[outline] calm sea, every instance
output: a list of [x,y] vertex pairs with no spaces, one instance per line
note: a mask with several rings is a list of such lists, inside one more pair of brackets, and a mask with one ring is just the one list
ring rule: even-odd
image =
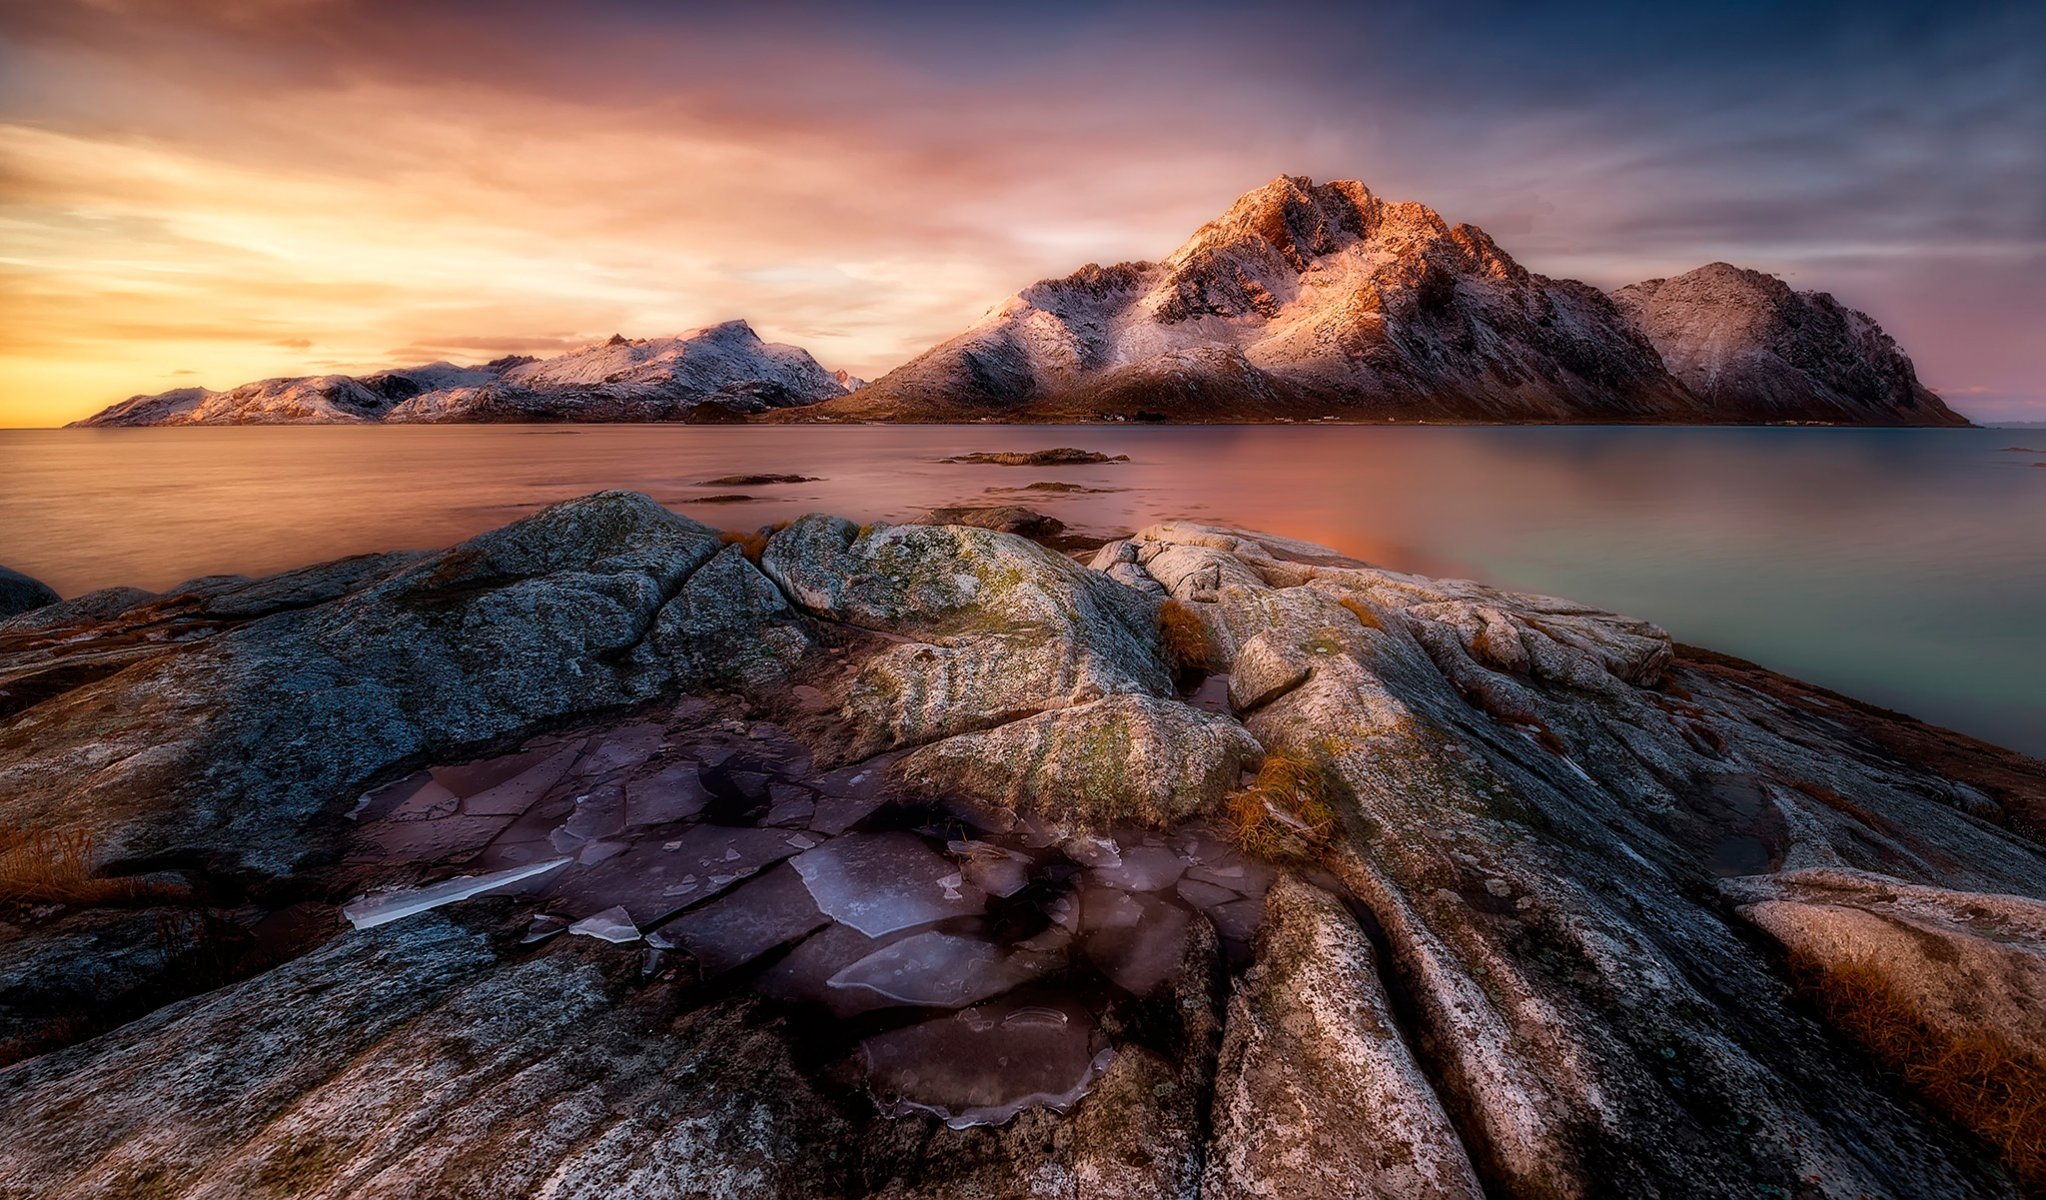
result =
[[[1169,516],[1239,524],[1316,541],[1385,565],[1543,591],[1653,619],[1682,638],[2015,747],[2046,754],[2046,465],[2046,431],[1624,428],[1100,427],[482,427],[0,431],[0,562],[43,579],[66,595],[120,583],[158,590],[203,573],[265,573],[356,552],[444,545],[557,500],[601,488],[633,488],[713,525],[747,529],[806,511],[832,511],[864,521],[908,518],[930,505],[1013,497],[1084,531],[1123,532]],[[1053,469],[940,464],[951,453],[1060,445],[1129,454],[1128,464]],[[766,487],[698,486],[716,476],[767,472],[820,476],[817,482]],[[1087,493],[1004,492],[1040,480],[1104,489]],[[706,505],[703,497],[732,492],[754,499]]]

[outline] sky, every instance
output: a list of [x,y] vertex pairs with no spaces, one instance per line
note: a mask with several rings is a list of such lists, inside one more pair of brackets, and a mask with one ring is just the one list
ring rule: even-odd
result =
[[1482,226],[1530,269],[1611,287],[1726,259],[1868,310],[1914,356],[1922,380],[1976,420],[2046,420],[2046,4],[1370,4],[927,5],[386,0],[0,0],[0,425],[58,425],[132,394],[264,378],[559,351],[613,334],[663,336],[732,318],[869,378],[956,332],[1024,285],[1084,264],[1161,257],[1243,192],[1281,174],[1360,179],[1379,194]]

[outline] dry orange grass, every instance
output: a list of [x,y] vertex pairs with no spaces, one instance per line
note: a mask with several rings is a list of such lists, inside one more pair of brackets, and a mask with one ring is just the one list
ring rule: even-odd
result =
[[1926,1020],[1908,998],[1893,987],[1879,968],[1863,961],[1826,966],[1800,954],[1790,963],[1804,991],[1835,1026],[1863,1045],[1880,1063],[1903,1077],[1940,1110],[1996,1147],[2007,1169],[2026,1194],[2046,1197],[2046,1052],[1985,1033],[1954,1035]]
[[1204,621],[1186,604],[1168,599],[1161,605],[1157,620],[1158,629],[1169,661],[1178,674],[1203,674],[1213,670],[1218,657]]
[[1297,752],[1277,750],[1268,753],[1253,783],[1228,798],[1224,811],[1237,844],[1247,853],[1267,859],[1306,857],[1326,846],[1335,831],[1336,817],[1329,801],[1325,771],[1318,761]]
[[751,562],[758,566],[772,533],[764,529],[751,532],[725,531],[720,534],[720,541],[726,545],[736,545],[740,547],[743,555]]
[[1362,626],[1373,629],[1383,629],[1382,621],[1371,607],[1358,598],[1346,596],[1339,599],[1338,603],[1353,614]]
[[16,829],[0,832],[0,899],[28,903],[106,904],[167,895],[169,890],[158,884],[134,878],[102,878],[95,874],[95,840],[89,832],[57,833]]

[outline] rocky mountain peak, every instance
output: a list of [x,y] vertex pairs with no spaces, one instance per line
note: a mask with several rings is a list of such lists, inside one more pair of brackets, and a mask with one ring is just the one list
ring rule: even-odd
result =
[[[1653,280],[1610,296],[1588,284],[1531,273],[1475,224],[1451,224],[1425,203],[1384,200],[1359,181],[1283,175],[1244,194],[1160,261],[1086,266],[1069,276],[1041,281],[990,308],[980,322],[843,400],[832,400],[793,419],[1089,420],[1450,419],[1497,421],[1830,421],[1883,424],[1962,424],[1917,383],[1901,350],[1869,320],[1822,294],[1800,294],[1771,276],[1718,262],[1674,280]],[[1726,389],[1685,370],[1688,354],[1643,307],[1689,308],[1673,324],[1712,333],[1724,356],[1754,352],[1788,364],[1769,378],[1734,376]]]
[[745,319],[739,318],[703,327],[683,336],[683,340],[696,340],[737,341],[758,343],[760,340],[756,332]]
[[1282,176],[1241,196],[1222,216],[1206,224],[1164,261],[1172,268],[1194,263],[1207,256],[1267,248],[1295,271],[1305,270],[1309,260],[1332,252],[1365,233],[1383,205],[1360,181],[1338,180],[1318,185],[1305,176]]

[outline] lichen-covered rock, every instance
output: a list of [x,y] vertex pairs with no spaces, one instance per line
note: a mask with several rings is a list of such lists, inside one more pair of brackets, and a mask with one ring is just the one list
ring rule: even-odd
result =
[[1231,998],[1219,1072],[1203,1196],[1281,1200],[1350,1197],[1473,1199],[1484,1194],[1473,1168],[1429,1081],[1406,1046],[1377,973],[1376,956],[1368,940],[1333,896],[1287,875],[1268,892],[1266,922],[1258,934],[1257,960]]
[[1252,638],[1239,649],[1229,676],[1229,694],[1231,705],[1240,712],[1247,712],[1296,686],[1307,678],[1312,666],[1311,657],[1260,633]]
[[995,805],[1085,827],[1125,824],[1167,825],[1214,808],[1263,757],[1258,742],[1235,721],[1170,700],[1124,695],[1051,711],[980,732],[956,736],[918,750],[901,762],[902,777],[921,789],[956,792]]
[[570,940],[526,958],[503,958],[486,935],[433,915],[398,925],[344,935],[321,950],[250,981],[172,1006],[104,1037],[0,1072],[0,1106],[14,1135],[0,1150],[0,1195],[103,1195],[397,1197],[437,1194],[573,1197],[661,1194],[737,1197],[836,1193],[844,1187],[844,1164],[827,1150],[847,1129],[833,1109],[802,1085],[779,1038],[747,1021],[746,1004],[690,1005],[668,987],[623,1004],[622,978]]
[[655,618],[650,641],[657,655],[673,670],[677,684],[693,689],[728,689],[758,695],[786,678],[795,665],[818,644],[811,628],[780,592],[734,545],[716,554],[694,572]]
[[762,557],[763,569],[809,614],[904,639],[869,658],[849,690],[847,713],[856,727],[858,753],[915,744],[1118,693],[1165,693],[1170,687],[1154,628],[1155,604],[1145,596],[1019,537],[961,526],[900,526],[862,529],[835,518],[808,517],[775,534]]
[[[141,655],[113,663],[117,669],[33,706],[0,731],[0,818],[29,828],[88,832],[107,859],[174,853],[277,871],[317,847],[306,838],[307,822],[371,778],[414,756],[513,734],[544,721],[648,699],[672,683],[686,620],[671,622],[663,653],[648,637],[682,583],[720,549],[716,533],[633,494],[606,493],[563,504],[425,559],[356,559],[251,585],[240,582],[200,598],[194,639],[166,646],[145,636]],[[739,659],[730,640],[756,637],[725,626],[713,657]],[[32,658],[44,650],[27,634],[0,640],[0,655],[17,645]],[[237,623],[205,611],[208,605],[256,614]],[[91,654],[90,641],[67,653]]]
[[[199,579],[158,596],[108,592],[0,623],[0,824],[80,838],[96,871],[168,872],[165,893],[87,880],[108,902],[0,899],[0,1038],[16,1065],[0,1069],[0,1195],[1086,1195],[1471,1194],[1677,1197],[2009,1196],[2012,1184],[1840,1015],[1813,998],[1811,974],[1852,969],[1878,981],[1929,1035],[2036,1046],[2046,917],[2046,767],[1671,641],[1652,625],[1559,600],[1385,571],[1297,541],[1175,522],[1107,546],[1090,571],[1011,535],[958,527],[873,530],[816,517],[740,547],[641,498],[608,493],[559,507],[441,554],[358,559],[263,580]],[[824,902],[783,859],[848,832],[872,846],[926,842],[880,882],[973,910],[934,938],[1016,967],[1007,1015],[1031,1011],[1036,954],[1081,954],[1086,995],[1046,994],[1027,1020],[1068,1020],[1095,1089],[1066,1114],[1029,1110],[1001,1127],[957,1130],[858,1092],[844,1030],[694,977],[683,947],[620,947],[530,924],[532,897],[479,897],[370,931],[339,932],[334,906],[413,878],[362,880],[364,845],[412,847],[412,873],[577,861],[568,894],[658,922],[709,895],[756,925],[731,932],[761,962],[820,921]],[[1287,765],[1254,794],[1312,817],[1253,937],[1272,873],[1205,823],[1269,752]],[[1198,609],[1241,722],[1174,697],[1155,626],[1166,595]],[[860,934],[789,949],[818,987],[878,948]],[[186,955],[161,916],[221,928]],[[1217,1067],[1217,1003],[1229,1009],[1228,1053]],[[75,1003],[78,1029],[45,1028]]]
[[1807,870],[1732,881],[1728,891],[1747,900],[1739,912],[1780,943],[1799,965],[1818,976],[1847,969],[1867,972],[1919,1020],[1955,1042],[1979,1034],[2046,1054],[2046,905],[2026,897],[1989,895],[1913,885],[1879,875],[1839,870]]
[[[1263,640],[1315,664],[1305,680],[1245,717],[1262,744],[1325,763],[1343,831],[1331,865],[1386,930],[1393,973],[1407,992],[1446,1106],[1488,1174],[1530,1193],[1581,1194],[1593,1185],[1685,1195],[1709,1177],[1718,1194],[1763,1194],[1816,1179],[1823,1195],[1881,1194],[1910,1179],[1906,1194],[1998,1194],[1949,1134],[1895,1099],[1864,1065],[1851,1065],[1785,1000],[1777,969],[1709,900],[1711,876],[1768,870],[1777,863],[1911,861],[1924,879],[1965,875],[1973,887],[2037,893],[2046,861],[2037,847],[1957,814],[1951,783],[1862,752],[1822,715],[1751,720],[1754,701],[1679,663],[1660,632],[1625,618],[1461,582],[1426,580],[1261,544],[1256,536],[1175,526],[1143,531],[1136,539],[1228,551],[1265,584],[1237,581],[1217,589],[1217,605],[1235,646]],[[1746,1116],[1731,1129],[1699,1123],[1701,1105]],[[1383,616],[1373,627],[1334,605],[1344,595]],[[1599,1129],[1595,1154],[1581,1131]]]

